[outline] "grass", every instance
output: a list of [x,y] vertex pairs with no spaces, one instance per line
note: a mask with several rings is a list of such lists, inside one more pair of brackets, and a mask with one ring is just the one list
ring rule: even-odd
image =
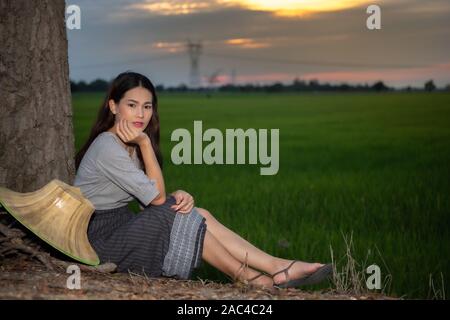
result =
[[[450,93],[411,93],[359,94],[248,94],[242,95],[214,94],[209,97],[201,94],[164,94],[160,96],[161,141],[164,158],[164,174],[167,192],[182,188],[192,194],[196,200],[196,206],[208,209],[223,223],[253,243],[271,254],[288,258],[326,262],[330,260],[330,245],[337,256],[345,256],[348,246],[341,236],[352,234],[352,255],[355,260],[380,265],[383,280],[387,275],[392,279],[387,294],[415,298],[428,298],[430,290],[430,275],[443,275],[434,282],[442,283],[441,296],[448,296],[450,224]],[[177,128],[185,128],[193,132],[193,120],[203,120],[203,132],[208,128],[218,128],[224,133],[226,128],[280,128],[280,168],[276,176],[262,176],[258,173],[261,165],[172,165],[169,153],[176,143],[170,141],[170,133]],[[74,124],[77,150],[84,142],[105,93],[95,94],[73,94]],[[227,281],[226,277],[205,264],[194,275],[199,277]],[[379,252],[368,257],[367,252]]]
[[[385,295],[389,294],[392,277],[389,273],[389,269],[387,265],[383,265],[385,272],[382,279],[379,265],[368,265],[368,261],[373,259],[371,250],[368,250],[365,261],[361,262],[356,261],[353,255],[353,235],[347,236],[343,235],[344,241],[346,245],[346,250],[345,254],[340,260],[336,261],[334,257],[334,253],[332,248],[330,245],[331,259],[333,266],[333,279],[332,277],[333,288],[336,293],[343,294],[348,294],[361,295],[370,293],[371,291]],[[378,250],[379,258],[383,258]],[[379,276],[376,272],[380,272]]]

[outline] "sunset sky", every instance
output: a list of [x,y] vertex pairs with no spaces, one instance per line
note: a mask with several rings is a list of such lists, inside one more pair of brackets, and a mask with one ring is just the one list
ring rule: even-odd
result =
[[[81,30],[68,30],[70,74],[71,79],[90,81],[99,78],[109,80],[122,71],[132,70],[146,74],[156,84],[170,85],[189,84],[190,62],[186,47],[188,39],[195,42],[201,41],[203,49],[199,59],[199,71],[205,86],[214,74],[217,83],[272,83],[276,82],[291,83],[295,77],[307,81],[315,79],[321,82],[361,84],[383,80],[388,86],[401,87],[409,85],[422,87],[424,82],[432,78],[439,87],[450,83],[450,0],[392,0],[376,1],[354,0],[343,1],[331,0],[200,0],[186,1],[174,0],[156,1],[120,0],[112,1],[66,0],[66,5],[75,4],[81,8]],[[381,30],[370,30],[366,28],[367,8],[372,3],[381,7]]]

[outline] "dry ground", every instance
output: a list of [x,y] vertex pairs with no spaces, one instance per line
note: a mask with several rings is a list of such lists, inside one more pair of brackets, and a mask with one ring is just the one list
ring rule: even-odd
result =
[[0,299],[144,299],[151,300],[156,299],[163,300],[168,299],[172,300],[185,299],[191,300],[206,299],[222,299],[226,300],[235,299],[285,300],[290,299],[300,300],[307,299],[342,299],[346,300],[373,299],[393,299],[385,296],[375,294],[365,295],[355,295],[341,294],[330,292],[309,292],[296,289],[260,289],[248,286],[241,283],[235,284],[231,283],[223,284],[199,279],[185,281],[166,278],[147,278],[143,276],[130,273],[104,273],[81,270],[81,289],[67,289],[67,280],[70,275],[63,266],[58,266],[52,271],[48,270],[43,264],[36,260],[25,256],[20,256],[12,259],[3,259],[0,263]]
[[194,300],[221,299],[225,300],[238,299],[280,300],[329,299],[362,300],[375,299],[393,299],[379,294],[367,294],[361,295],[341,294],[330,290],[322,292],[318,291],[311,292],[295,289],[263,289],[254,287],[241,283],[228,283],[224,284],[200,279],[194,280],[178,280],[167,278],[151,278],[131,273],[117,273],[106,265],[94,268],[80,265],[81,274],[80,289],[68,289],[67,282],[72,273],[67,273],[67,267],[75,262],[63,261],[67,258],[50,247],[16,224],[13,229],[11,225],[3,224],[0,218],[0,299],[117,299],[176,300],[181,299]]

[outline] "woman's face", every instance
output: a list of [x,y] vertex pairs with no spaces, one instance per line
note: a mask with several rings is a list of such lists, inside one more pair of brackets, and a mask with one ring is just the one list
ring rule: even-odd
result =
[[109,100],[109,106],[112,113],[115,114],[115,127],[120,119],[126,119],[132,127],[138,130],[143,131],[147,126],[152,116],[153,110],[153,98],[151,93],[148,89],[141,87],[137,87],[127,91],[117,105],[113,99]]

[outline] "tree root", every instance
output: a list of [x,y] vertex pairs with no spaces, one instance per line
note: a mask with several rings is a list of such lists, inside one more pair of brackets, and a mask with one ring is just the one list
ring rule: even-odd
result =
[[4,258],[8,255],[17,255],[24,254],[36,259],[44,265],[48,271],[55,271],[55,266],[66,269],[71,265],[77,264],[82,271],[105,273],[112,273],[116,271],[117,267],[114,263],[107,263],[96,266],[87,266],[76,262],[64,261],[51,256],[48,252],[43,251],[35,244],[26,239],[26,233],[18,229],[7,226],[0,222],[0,234],[3,234],[3,237],[0,237],[0,258]]

